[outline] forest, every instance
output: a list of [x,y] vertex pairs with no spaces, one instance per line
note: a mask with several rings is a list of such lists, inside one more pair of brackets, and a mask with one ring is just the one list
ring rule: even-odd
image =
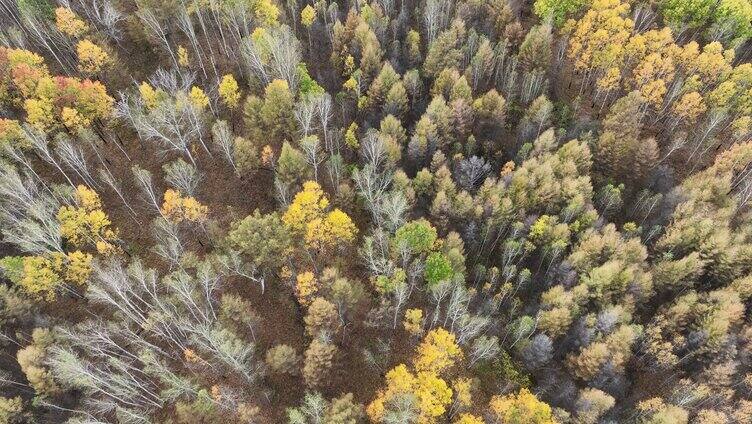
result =
[[267,424],[752,424],[752,0],[0,0],[0,424]]

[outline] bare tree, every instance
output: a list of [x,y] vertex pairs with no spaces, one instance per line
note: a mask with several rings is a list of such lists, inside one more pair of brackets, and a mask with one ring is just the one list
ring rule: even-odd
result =
[[324,143],[325,147],[330,154],[333,154],[338,151],[338,146],[333,146],[332,139],[330,135],[329,128],[332,117],[332,101],[331,97],[328,93],[324,93],[313,98],[313,101],[316,112],[319,119],[319,124],[324,136]]
[[472,192],[483,180],[490,171],[491,167],[489,163],[480,157],[473,156],[468,159],[463,159],[457,164],[456,176],[458,183],[464,189]]
[[372,164],[367,164],[362,169],[354,171],[353,178],[359,195],[364,199],[369,210],[378,226],[381,226],[382,215],[380,212],[380,204],[391,183],[391,173],[379,173]]
[[309,97],[297,103],[294,111],[294,115],[303,138],[308,136],[311,132],[315,130],[314,123],[316,108],[315,102]]
[[173,66],[177,69],[179,66],[175,52],[170,44],[166,30],[167,26],[160,22],[155,13],[149,7],[143,7],[136,11],[135,13],[141,21],[144,27],[149,34],[156,39],[159,43],[170,56]]
[[166,182],[189,196],[195,196],[195,193],[202,177],[195,165],[189,164],[180,158],[162,166],[165,175],[164,177]]
[[318,182],[318,169],[321,163],[323,163],[325,156],[320,146],[319,138],[316,136],[306,136],[300,143],[301,148],[305,154],[306,162],[314,169],[314,179]]
[[435,39],[440,32],[447,28],[448,25],[453,14],[451,13],[453,6],[452,0],[427,0],[424,7],[422,15],[423,17],[423,23],[426,36],[426,45],[428,45],[435,40]]
[[90,187],[98,187],[98,185],[90,173],[84,156],[83,151],[80,147],[74,145],[68,137],[61,132],[56,138],[55,151],[62,161],[70,168]]
[[193,142],[198,141],[208,153],[209,151],[203,139],[204,129],[204,118],[199,107],[189,100],[189,92],[194,78],[190,75],[185,75],[159,70],[150,80],[152,85],[168,94],[168,98],[148,107],[140,95],[120,92],[120,101],[116,104],[115,115],[124,119],[135,129],[142,140],[154,141],[163,147],[164,152],[175,151],[185,154],[192,163],[196,163],[191,147]]
[[61,204],[59,200],[41,189],[28,174],[20,174],[13,165],[5,163],[0,165],[0,217],[2,221],[2,232],[4,241],[16,245],[23,251],[35,254],[40,254],[63,251],[59,223],[56,216]]
[[244,60],[244,64],[250,74],[256,76],[262,85],[266,86],[272,80],[277,78],[286,80],[291,90],[296,90],[298,83],[297,67],[301,59],[300,46],[298,41],[289,27],[285,25],[272,28],[267,28],[261,36],[261,39],[257,41],[250,37],[245,37],[241,44],[241,53]]
[[137,184],[139,186],[146,198],[148,203],[152,205],[160,215],[162,215],[159,198],[154,189],[151,174],[149,171],[139,167],[138,165],[134,165],[131,169]]
[[64,177],[71,187],[75,188],[76,186],[72,181],[56,159],[49,146],[50,144],[46,134],[37,130],[26,124],[23,127],[23,132],[26,139],[35,150],[40,158],[44,161],[54,166]]
[[107,185],[116,193],[123,203],[128,209],[136,221],[136,222],[140,224],[140,222],[137,218],[138,215],[135,211],[131,206],[129,201],[126,199],[122,189],[119,184],[115,180],[115,178],[107,168],[99,168],[98,171],[99,178]]
[[232,167],[234,172],[236,172],[237,168],[235,163],[233,135],[229,125],[228,125],[227,121],[221,120],[217,120],[212,127],[212,134],[213,142],[220,151],[227,161]]

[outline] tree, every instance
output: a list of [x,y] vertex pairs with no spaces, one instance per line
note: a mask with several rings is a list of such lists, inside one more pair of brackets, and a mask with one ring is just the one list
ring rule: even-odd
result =
[[462,359],[463,354],[460,348],[456,343],[454,335],[443,328],[438,328],[427,333],[427,334],[417,349],[416,356],[414,363],[415,370],[419,373],[424,372],[437,374],[441,373],[451,367],[458,361]]
[[192,197],[188,196],[184,196],[180,193],[171,189],[167,189],[164,194],[164,201],[161,208],[162,215],[173,222],[180,223],[185,221],[195,223],[202,223],[207,219],[208,207],[202,204]]
[[293,112],[293,95],[286,80],[275,79],[266,86],[263,100],[255,96],[248,97],[244,106],[244,118],[251,140],[269,139],[278,142],[292,139],[295,129],[295,120]]
[[437,252],[433,252],[426,257],[425,266],[424,277],[429,288],[430,287],[435,287],[441,282],[449,280],[454,274],[450,261],[443,253]]
[[263,26],[270,27],[274,27],[278,25],[278,21],[277,20],[280,12],[277,6],[269,0],[258,0],[253,2],[252,8],[256,17],[260,21]]
[[285,142],[282,146],[276,169],[276,174],[282,182],[289,185],[308,178],[311,173],[310,168],[303,153],[299,150],[291,146],[289,143]]
[[89,25],[72,11],[70,8],[64,7],[59,7],[55,9],[55,18],[57,29],[63,33],[71,37],[78,37],[88,31]]
[[425,219],[418,220],[409,222],[400,227],[396,232],[392,243],[396,249],[408,248],[413,254],[420,254],[427,253],[433,249],[437,239],[437,230]]
[[286,226],[292,231],[298,234],[303,234],[307,227],[308,223],[319,220],[324,216],[324,211],[329,207],[329,201],[318,183],[312,181],[308,181],[303,184],[303,190],[297,193],[292,202],[283,216],[282,219]]
[[454,424],[484,424],[484,423],[483,419],[477,416],[465,413],[465,414],[460,415],[458,420],[454,421]]
[[630,37],[634,24],[631,19],[625,18],[629,10],[629,5],[618,0],[596,0],[583,17],[577,22],[571,37],[567,54],[570,59],[574,61],[576,69],[589,72],[596,70],[604,71],[610,68],[621,66],[626,53],[625,46]]
[[79,41],[76,48],[79,60],[79,68],[82,73],[89,75],[94,75],[98,74],[112,66],[112,60],[106,51],[86,38],[80,41]]
[[591,388],[587,388],[580,391],[580,392],[577,402],[577,414],[580,421],[584,423],[589,423],[593,424],[598,422],[599,418],[615,405],[615,398],[600,390]]
[[180,45],[179,44],[177,51],[177,61],[178,65],[184,68],[185,68],[189,67],[190,63],[190,58],[187,50],[184,46]]
[[283,216],[283,221],[294,234],[303,236],[307,248],[322,252],[327,252],[343,243],[347,244],[353,242],[358,230],[348,215],[337,208],[327,212],[329,201],[318,184],[312,181],[308,181],[303,184],[303,190],[296,194],[291,204]]
[[104,85],[97,81],[81,80],[70,77],[53,77],[46,76],[39,80],[33,93],[29,93],[23,104],[27,117],[27,122],[36,129],[42,131],[54,131],[64,125],[70,129],[77,130],[90,126],[95,119],[104,119],[111,116],[114,101],[107,93]]
[[652,398],[643,401],[638,404],[638,408],[644,415],[643,422],[651,424],[671,423],[684,424],[689,423],[689,413],[684,409],[678,406],[667,404],[660,398]]
[[208,97],[200,87],[192,86],[188,95],[188,98],[195,108],[199,110],[205,110],[208,105],[209,105],[210,101]]
[[[307,100],[315,99],[316,96],[325,97],[326,92],[310,75],[308,71],[307,66],[303,61],[297,66],[298,80],[299,78],[298,86],[298,90],[300,94],[300,99]],[[313,102],[311,103],[315,105],[317,103]]]
[[186,162],[181,158],[161,166],[165,174],[165,180],[169,185],[190,196],[194,196],[202,177],[199,173],[198,169],[193,165]]
[[[232,156],[236,169],[236,174],[241,177],[245,177],[254,171],[261,165],[270,166],[273,154],[269,145],[264,146],[261,152],[253,142],[244,137],[235,137],[232,141]],[[283,156],[280,155],[280,162]],[[282,162],[280,166],[287,162]],[[283,151],[284,153],[284,144]]]
[[320,423],[343,424],[356,424],[363,419],[363,406],[353,401],[353,397],[352,393],[348,393],[341,396],[330,401],[326,401],[320,393],[316,392],[307,392],[304,398],[301,406],[294,408],[288,408],[287,413],[289,422],[293,424],[311,424]]
[[0,118],[0,147],[11,147],[16,148],[18,147],[23,148],[28,147],[23,135],[23,131],[21,126],[18,121],[4,118]]
[[478,119],[477,121],[488,127],[497,128],[503,127],[506,115],[506,100],[494,89],[492,89],[474,100],[472,104],[475,114]]
[[561,27],[567,19],[580,10],[587,3],[582,0],[568,0],[564,1],[548,0],[536,0],[534,4],[533,9],[536,15],[543,20],[547,19],[551,19],[556,27]]
[[556,422],[553,417],[551,407],[547,404],[538,400],[528,389],[522,388],[517,393],[504,396],[494,396],[489,403],[489,408],[491,416],[500,422],[515,424],[529,423],[542,424],[553,424]]
[[218,86],[218,92],[225,105],[231,110],[235,110],[240,104],[241,95],[238,84],[233,75],[231,73],[223,76]]
[[117,230],[111,227],[111,221],[103,210],[98,194],[84,186],[79,185],[76,190],[76,206],[63,206],[59,209],[57,217],[60,222],[60,228],[61,236],[76,247],[95,247],[100,254],[109,255],[117,252],[118,248],[114,244],[117,240]]
[[242,254],[256,267],[266,273],[272,273],[283,265],[291,247],[291,239],[290,234],[277,213],[261,214],[258,209],[242,220],[233,222],[227,236],[227,240],[233,248],[238,250]]
[[48,301],[54,301],[59,291],[67,284],[73,284],[80,287],[85,285],[92,271],[92,255],[79,251],[74,251],[67,254],[56,252],[41,256],[14,257],[8,256],[0,260],[0,267],[8,278],[15,284],[22,288],[24,292],[33,298]]
[[295,294],[300,304],[304,306],[309,306],[314,297],[320,289],[319,281],[316,278],[312,272],[304,272],[298,274],[296,277]]
[[294,408],[288,408],[287,411],[288,422],[292,424],[297,424],[318,423],[322,422],[322,416],[327,406],[327,403],[323,396],[318,392],[306,392],[301,406]]
[[401,81],[397,81],[388,91],[382,107],[382,113],[399,117],[403,116],[408,110],[408,99],[406,89]]
[[314,21],[316,16],[316,12],[310,4],[309,4],[301,10],[300,17],[301,24],[305,27],[310,31],[310,27],[311,27]]
[[47,351],[51,346],[54,341],[54,337],[50,330],[36,327],[32,333],[32,342],[27,346],[19,350],[16,355],[19,366],[37,395],[43,398],[53,396],[59,392],[60,388],[54,379],[52,374],[45,364],[47,356]]
[[328,408],[324,416],[324,422],[334,424],[356,424],[362,421],[365,415],[363,405],[354,401],[353,393],[347,393],[339,397],[332,399]]
[[598,139],[594,154],[595,166],[604,176],[614,178],[618,181],[633,183],[639,181],[646,176],[658,159],[658,147],[656,141],[651,138],[639,140],[641,108],[644,104],[644,99],[639,92],[634,91],[615,102],[611,108],[607,117],[604,121],[604,131]]
[[464,21],[458,19],[453,21],[450,27],[444,31],[434,40],[430,42],[427,54],[423,64],[423,68],[426,74],[430,76],[436,76],[444,69],[458,67],[461,59],[461,47],[465,41],[466,31]]
[[711,32],[720,37],[730,40],[732,45],[738,45],[752,37],[752,5],[745,1],[735,0],[721,0],[716,7],[713,14],[714,22]]
[[406,365],[400,364],[387,373],[385,388],[379,391],[375,399],[367,406],[366,411],[372,422],[392,422],[392,419],[404,419],[409,416],[420,421],[432,422],[446,413],[452,398],[453,390],[441,376],[464,356],[455,340],[455,336],[441,327],[428,333],[417,349],[414,364],[415,371],[410,371]]
[[[282,79],[291,87],[296,88],[298,73],[297,67],[301,60],[300,44],[290,28],[285,25],[273,25],[265,27],[258,27],[240,42],[240,52],[243,66],[252,77],[262,86],[266,86],[275,79]],[[268,4],[273,5],[269,2],[264,2]]]
[[321,297],[315,297],[308,306],[308,310],[304,320],[306,327],[306,331],[309,336],[316,337],[322,333],[331,334],[335,333],[339,326],[339,319],[335,305]]
[[266,351],[265,361],[268,367],[275,373],[285,373],[293,375],[297,374],[299,370],[300,359],[294,348],[288,345],[282,344],[278,344]]
[[[451,401],[452,391],[444,380],[431,373],[412,374],[403,363],[386,373],[386,388],[381,390],[374,401],[367,406],[366,411],[372,422],[388,422],[389,417],[396,415],[400,409],[409,411],[415,414],[415,418],[425,420],[433,420],[443,415],[448,405]],[[404,401],[408,405],[402,405]]]
[[403,322],[403,326],[408,333],[414,336],[423,334],[423,322],[424,318],[422,309],[409,309],[405,311],[405,316]]
[[520,63],[525,70],[544,70],[548,69],[551,56],[552,32],[551,26],[546,24],[533,27],[527,34],[524,40],[520,46],[518,57]]
[[0,397],[0,422],[10,424],[21,423],[25,421],[23,410],[23,402],[20,396],[13,397],[15,398]]
[[695,0],[687,1],[665,0],[660,3],[660,9],[665,19],[675,28],[680,28],[682,24],[686,24],[691,28],[696,28],[704,26],[711,17],[711,11],[714,5],[713,0]]
[[336,247],[350,244],[354,241],[358,231],[355,225],[347,214],[338,209],[334,209],[328,213],[323,217],[313,219],[306,224],[306,232],[304,238],[307,247],[319,251],[328,251]]
[[329,379],[331,370],[334,364],[335,356],[337,353],[337,348],[334,344],[316,338],[310,344],[308,348],[305,352],[304,364],[302,373],[307,386],[312,388],[324,386]]

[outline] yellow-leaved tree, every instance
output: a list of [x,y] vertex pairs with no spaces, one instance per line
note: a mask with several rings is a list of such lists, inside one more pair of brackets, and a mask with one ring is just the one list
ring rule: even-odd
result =
[[367,406],[366,411],[371,420],[378,423],[383,422],[385,417],[395,404],[407,402],[413,403],[410,407],[416,410],[419,415],[418,422],[425,423],[434,423],[447,412],[453,396],[453,390],[442,376],[464,356],[455,339],[454,335],[442,328],[438,328],[429,332],[417,349],[412,371],[404,364],[400,364],[386,374],[386,387],[378,392],[377,397]]
[[93,258],[91,254],[82,252],[77,250],[69,253],[55,252],[44,255],[20,257],[8,256],[0,260],[0,268],[9,280],[20,287],[26,294],[35,299],[47,301],[54,301],[60,288],[66,283],[78,286],[85,285],[92,271],[91,263]]
[[77,248],[94,247],[99,254],[109,255],[117,252],[116,242],[117,238],[117,230],[112,228],[110,219],[102,209],[100,198],[96,192],[80,184],[76,189],[75,198],[76,204],[71,206],[63,206],[59,209],[57,217],[60,222],[61,236]]
[[310,4],[301,10],[301,22],[306,28],[310,28],[313,23],[315,19],[316,15],[314,8]]
[[234,110],[239,106],[241,96],[238,83],[232,74],[227,74],[222,77],[218,87],[218,92],[222,100],[229,109]]
[[414,361],[414,368],[419,372],[426,372],[438,374],[453,366],[457,361],[462,359],[463,354],[456,342],[453,334],[442,328],[438,328],[428,333],[417,349],[417,356]]
[[164,201],[161,210],[162,214],[169,220],[176,223],[186,221],[194,223],[201,223],[205,222],[208,214],[208,207],[202,204],[192,196],[183,196],[177,191],[169,189],[164,192]]
[[107,52],[98,45],[87,39],[79,41],[76,48],[79,61],[79,70],[85,74],[92,75],[100,73],[110,67],[113,63],[111,58]]
[[319,286],[318,288],[319,282],[311,271],[301,273],[296,276],[296,280],[295,295],[301,305],[305,306],[309,305],[313,297],[318,292]]
[[491,400],[489,406],[491,416],[498,422],[513,424],[557,424],[553,416],[551,407],[546,403],[541,401],[527,389],[523,388],[517,393],[504,396],[494,396]]
[[344,212],[336,208],[328,212],[329,201],[319,184],[313,181],[308,181],[303,184],[303,190],[296,194],[291,204],[283,216],[283,221],[293,234],[302,236],[307,248],[321,252],[329,252],[337,246],[354,242],[358,230],[351,218]]
[[55,24],[59,31],[71,37],[78,37],[87,31],[89,28],[88,24],[77,15],[70,8],[64,7],[59,7],[55,9]]
[[209,105],[210,101],[208,97],[203,90],[199,87],[193,86],[190,91],[189,96],[190,101],[197,109],[202,110],[206,108]]

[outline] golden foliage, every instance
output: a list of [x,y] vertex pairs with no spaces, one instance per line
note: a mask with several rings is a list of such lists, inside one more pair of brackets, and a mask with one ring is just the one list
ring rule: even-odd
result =
[[209,104],[209,98],[201,88],[194,86],[190,90],[189,97],[190,101],[197,109],[202,110],[206,108]]
[[419,335],[423,333],[423,310],[418,308],[413,309],[407,309],[404,316],[403,325],[406,331],[412,335],[415,336]]
[[303,190],[297,193],[282,218],[283,222],[295,233],[302,234],[306,228],[308,223],[321,218],[324,214],[324,210],[329,206],[329,202],[319,184],[313,181],[308,181],[303,184]]
[[218,91],[221,98],[228,108],[235,109],[239,106],[241,96],[237,82],[232,74],[227,74],[222,77],[218,87]]
[[184,46],[180,45],[179,47],[178,45],[178,62],[179,66],[184,67],[188,67],[190,63],[189,55],[187,50]]
[[631,34],[634,24],[627,16],[629,11],[629,3],[623,3],[618,0],[595,0],[583,18],[578,21],[571,37],[568,53],[568,57],[575,61],[575,66],[578,70],[607,69],[621,65],[626,52],[624,48]]
[[316,15],[315,11],[310,4],[301,10],[301,22],[306,28],[310,28],[313,23],[315,19]]
[[28,294],[33,298],[50,302],[56,300],[58,288],[64,283],[68,283],[80,286],[85,285],[92,271],[91,263],[93,258],[90,254],[79,251],[75,251],[67,254],[58,252],[42,256],[30,256],[19,258],[21,262],[21,273],[18,280],[14,281]]
[[59,209],[57,217],[60,222],[61,236],[76,247],[94,246],[100,254],[111,254],[118,250],[113,243],[117,240],[117,231],[111,228],[111,222],[108,216],[101,208],[101,202],[96,192],[80,184],[76,190],[76,206],[63,206]]
[[55,9],[56,26],[61,32],[72,37],[77,37],[89,30],[89,25],[78,16],[69,8],[63,7],[59,7]]
[[[386,376],[386,388],[379,391],[376,398],[368,405],[366,411],[372,421],[377,422],[382,422],[387,410],[389,402],[404,395],[411,395],[415,397],[417,409],[419,413],[418,422],[423,423],[433,423],[446,412],[452,400],[453,390],[441,376],[441,373],[447,370],[463,356],[462,352],[454,340],[455,336],[440,327],[428,333],[417,350],[417,355],[414,361],[414,371],[409,370],[406,365],[401,364],[391,370]],[[462,398],[466,401],[469,394],[469,381],[458,380]]]
[[297,275],[296,279],[295,294],[299,303],[304,306],[308,306],[312,299],[319,289],[319,283],[312,272],[304,272]]
[[112,65],[112,60],[108,54],[99,46],[87,39],[79,41],[76,48],[79,61],[79,69],[86,74],[97,74]]
[[334,209],[324,217],[315,219],[306,224],[305,242],[307,247],[321,251],[325,251],[334,247],[343,242],[350,243],[354,240],[358,230],[348,215],[339,209]]
[[337,208],[327,213],[326,212],[330,202],[317,182],[308,181],[303,184],[303,190],[296,195],[282,218],[286,226],[294,233],[303,236],[306,247],[320,251],[327,251],[337,246],[341,243],[352,243],[358,231],[351,219],[347,214]]
[[494,418],[499,422],[507,424],[555,424],[556,422],[553,417],[551,407],[547,404],[539,400],[528,390],[523,388],[516,394],[512,394],[505,396],[494,396],[491,400],[489,405],[490,411]]
[[462,359],[463,354],[459,346],[456,342],[453,334],[442,328],[438,328],[429,332],[417,349],[417,356],[414,362],[415,369],[419,372],[441,373],[454,365],[457,361]]
[[196,223],[202,223],[207,219],[208,211],[208,207],[202,204],[193,197],[187,196],[183,196],[177,191],[169,189],[164,192],[164,199],[161,212],[166,218],[176,223],[186,221]]

